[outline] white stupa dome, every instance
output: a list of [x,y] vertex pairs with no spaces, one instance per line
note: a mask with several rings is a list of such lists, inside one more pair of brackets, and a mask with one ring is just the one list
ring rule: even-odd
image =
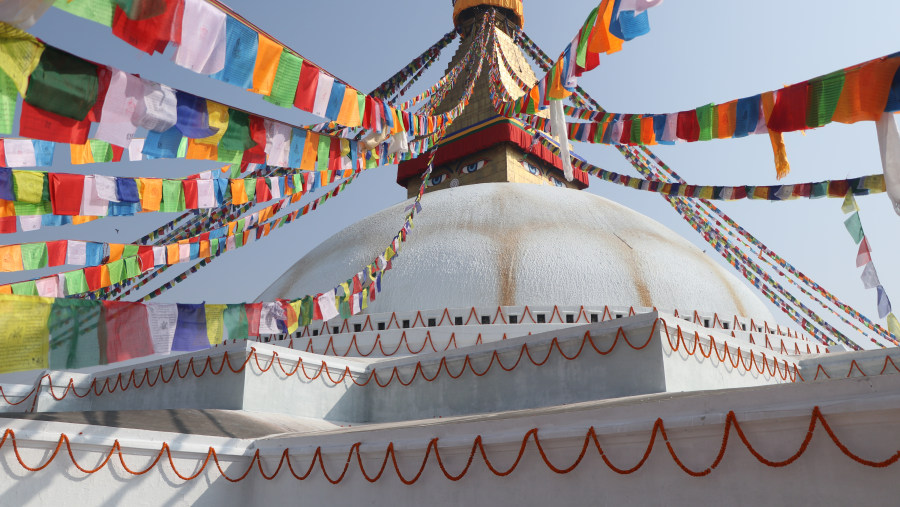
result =
[[[383,291],[367,312],[393,312],[430,309],[534,305],[622,305],[711,312],[774,321],[770,312],[751,290],[689,242],[656,221],[610,200],[583,191],[521,183],[485,183],[446,189],[424,195],[422,213],[416,217],[410,236],[384,279]],[[381,253],[402,225],[408,201],[380,211],[335,234],[298,261],[261,294],[258,300],[289,299],[322,292],[349,278]]]

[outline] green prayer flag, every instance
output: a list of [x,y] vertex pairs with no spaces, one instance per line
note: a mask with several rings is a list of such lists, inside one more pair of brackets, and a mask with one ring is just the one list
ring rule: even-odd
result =
[[642,123],[640,118],[634,118],[632,122],[631,137],[631,142],[635,144],[641,144],[642,127]]
[[331,137],[323,135],[320,135],[318,141],[317,158],[316,169],[320,171],[328,170],[329,164]]
[[717,137],[717,132],[714,132],[714,123],[716,123],[717,115],[716,107],[713,103],[696,108],[696,112],[700,130],[699,137],[699,141],[707,141]]
[[100,340],[101,310],[102,306],[101,302],[78,299],[55,299],[48,320],[48,327],[50,332],[49,355],[49,367],[56,370],[80,368],[100,364]]
[[47,45],[43,52],[37,66],[31,75],[28,88],[24,100],[31,105],[64,117],[80,121],[85,118],[98,99],[99,81],[96,66],[87,61]]
[[31,203],[15,201],[14,204],[17,216],[48,215],[52,214],[52,202]]
[[66,285],[66,294],[71,295],[75,295],[85,293],[89,290],[83,269],[78,270],[65,273]]
[[243,156],[243,151],[227,150],[229,149],[222,148],[221,143],[217,152],[217,161],[225,163],[233,164],[238,165],[241,163]]
[[95,163],[105,163],[112,162],[114,156],[111,144],[103,140],[90,139],[90,144],[91,152]]
[[246,310],[244,304],[228,304],[224,312],[224,322],[228,335],[228,339],[235,340],[246,340],[248,337],[249,328]]
[[847,230],[851,236],[854,240],[856,244],[859,244],[862,240],[864,236],[864,233],[858,213],[853,213],[844,223]]
[[819,182],[811,184],[811,189],[810,198],[819,198],[823,197],[827,195],[828,186],[828,182]]
[[138,257],[136,256],[132,256],[124,258],[125,264],[125,276],[128,278],[132,278],[140,275],[141,273]]
[[820,127],[831,122],[834,113],[842,91],[845,80],[844,70],[840,70],[809,81],[808,94],[808,102],[806,122],[807,126],[813,128]]
[[125,244],[124,247],[122,256],[123,258],[132,257],[137,255],[139,250],[139,245],[131,244]]
[[13,81],[0,69],[0,134],[11,134],[15,117],[15,110],[18,92]]
[[48,263],[48,249],[46,243],[39,243],[21,244],[21,252],[23,263],[24,270],[32,270],[47,267]]
[[115,9],[115,5],[109,0],[57,0],[54,4],[55,7],[74,15],[83,18],[102,24],[108,27],[112,26]]
[[249,116],[246,112],[230,109],[228,126],[219,144],[219,149],[238,151],[242,152],[255,146],[256,144],[252,139],[250,133],[250,123]]
[[162,201],[160,207],[160,212],[175,212],[185,210],[185,203],[182,182],[178,180],[163,180]]
[[186,158],[187,149],[188,145],[188,137],[182,137],[176,154],[176,158]]
[[585,68],[586,64],[587,48],[589,39],[599,13],[599,7],[595,7],[592,11],[582,27],[576,53],[576,62],[578,66]]
[[35,281],[31,280],[17,283],[13,283],[11,287],[13,294],[17,295],[28,296],[38,296],[38,294]]
[[300,325],[304,326],[308,326],[311,322],[314,314],[314,299],[310,296],[305,296],[301,302],[301,315],[297,317],[299,317]]
[[299,80],[303,59],[284,48],[281,54],[272,87],[270,96],[264,96],[263,99],[278,106],[288,108],[293,107],[296,92]]
[[257,181],[255,177],[250,178],[245,178],[245,182],[244,186],[248,201],[253,202],[255,199],[256,191],[256,187]]
[[243,233],[236,233],[235,236],[235,248],[239,248],[243,246]]
[[219,238],[214,238],[210,239],[210,250],[211,256],[215,256],[217,254],[219,247]]
[[107,267],[109,274],[110,283],[115,284],[120,283],[123,279],[125,274],[124,271],[125,267],[123,258],[109,263],[108,262]]

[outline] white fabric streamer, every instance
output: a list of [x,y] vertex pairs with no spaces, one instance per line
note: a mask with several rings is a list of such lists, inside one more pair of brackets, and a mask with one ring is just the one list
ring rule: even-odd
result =
[[571,155],[569,149],[569,144],[562,100],[550,100],[551,123],[553,134],[558,140],[560,151],[560,156],[562,160],[564,174],[567,181],[572,181],[574,177],[574,173],[571,163]]
[[891,201],[895,212],[900,216],[900,136],[893,113],[884,113],[876,123],[877,132],[887,194]]

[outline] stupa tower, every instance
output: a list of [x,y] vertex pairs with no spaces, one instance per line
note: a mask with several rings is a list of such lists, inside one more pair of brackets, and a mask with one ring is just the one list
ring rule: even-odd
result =
[[[532,146],[532,135],[525,130],[520,122],[497,115],[491,103],[490,90],[490,74],[486,66],[475,83],[474,92],[466,109],[454,122],[439,145],[428,191],[435,191],[457,186],[482,183],[514,182],[552,185],[569,188],[582,189],[588,186],[587,176],[578,170],[572,183],[563,178],[561,159],[539,145]],[[478,26],[483,14],[491,9],[495,11],[493,30],[502,59],[499,68],[503,85],[515,99],[524,94],[516,81],[532,86],[537,80],[533,70],[514,41],[516,31],[522,27],[524,20],[522,0],[457,0],[454,4],[453,22],[461,34],[460,46],[448,66],[448,73],[462,62],[476,38]],[[418,193],[421,181],[419,177],[425,170],[427,156],[399,164],[397,182],[407,188],[410,197]],[[469,72],[474,72],[475,65],[469,65],[461,74],[436,110],[437,114],[445,112],[461,100],[469,82]],[[495,51],[495,47],[489,47],[487,51]]]

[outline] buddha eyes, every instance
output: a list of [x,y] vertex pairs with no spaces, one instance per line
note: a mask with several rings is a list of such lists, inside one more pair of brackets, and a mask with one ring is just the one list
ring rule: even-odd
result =
[[461,174],[470,174],[475,172],[482,168],[485,162],[486,161],[480,161],[475,163],[464,166],[461,170]]
[[551,184],[552,184],[558,187],[560,187],[564,188],[567,186],[563,182],[555,177],[551,176],[549,177]]
[[449,175],[445,173],[441,173],[430,177],[429,180],[429,186],[435,186],[441,184],[449,179]]
[[539,168],[529,163],[525,162],[523,162],[523,164],[528,171],[533,175],[538,176],[542,176],[542,174]]

